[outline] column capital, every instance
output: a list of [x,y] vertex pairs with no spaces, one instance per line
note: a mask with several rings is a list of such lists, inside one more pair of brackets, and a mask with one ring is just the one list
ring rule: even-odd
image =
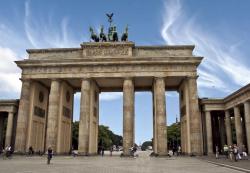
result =
[[186,76],[186,79],[198,79],[199,75],[194,75],[196,76]]
[[132,80],[133,82],[134,78],[135,77],[125,77],[122,79],[127,80]]
[[154,78],[155,82],[157,80],[164,80],[166,78],[163,76],[155,76]]

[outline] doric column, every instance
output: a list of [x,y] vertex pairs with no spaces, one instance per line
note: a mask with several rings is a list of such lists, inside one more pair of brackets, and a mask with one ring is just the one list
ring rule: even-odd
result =
[[58,121],[59,107],[60,89],[60,81],[58,80],[52,80],[51,83],[50,93],[49,96],[48,115],[46,141],[46,150],[48,147],[52,147],[52,148],[56,153],[57,136]]
[[78,150],[80,155],[88,155],[89,153],[89,127],[90,109],[90,98],[91,84],[91,80],[89,79],[83,79],[81,85],[81,96],[80,109],[80,113],[79,132],[79,139]]
[[24,153],[25,152],[26,144],[27,130],[29,113],[30,103],[30,86],[31,84],[29,80],[23,80],[22,83],[22,88],[19,105],[17,121],[16,135],[15,146],[15,151]]
[[3,115],[2,117],[0,113],[0,148],[1,150],[4,146],[3,145],[3,134],[4,124],[4,120]]
[[238,106],[235,106],[234,108],[235,124],[236,133],[237,145],[240,146],[243,144],[243,140],[242,127],[241,118],[240,111]]
[[250,154],[250,101],[248,101],[244,103],[244,108],[245,120],[246,134],[247,142],[248,154]]
[[198,100],[197,87],[197,78],[195,77],[191,77],[187,78],[188,87],[189,95],[188,94],[189,100],[189,109],[190,127],[190,137],[191,149],[191,153],[189,154],[195,154],[202,155],[202,135],[201,120],[201,116],[199,108]]
[[12,135],[13,123],[13,116],[14,116],[13,112],[9,112],[8,115],[7,126],[6,133],[5,142],[5,146],[10,146],[11,144]]
[[123,153],[125,156],[129,156],[130,154],[129,148],[131,148],[134,144],[134,117],[134,86],[133,79],[129,78],[125,78],[123,84]]
[[167,153],[167,138],[166,119],[166,109],[165,90],[165,83],[164,78],[155,78],[154,84],[154,88],[155,106],[155,115],[156,135],[155,140],[157,140],[156,145],[157,143],[157,153],[155,154],[162,155],[166,155]]
[[211,112],[210,111],[206,111],[205,113],[206,121],[206,128],[207,144],[207,152],[208,156],[209,154],[213,154],[213,145],[212,130],[211,116]]
[[232,145],[232,134],[231,125],[231,121],[230,117],[229,110],[226,110],[225,113],[225,123],[226,129],[227,143],[228,146]]

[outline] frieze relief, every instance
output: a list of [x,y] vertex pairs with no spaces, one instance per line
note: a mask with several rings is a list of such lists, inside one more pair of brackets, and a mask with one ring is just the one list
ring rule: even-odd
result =
[[84,50],[83,49],[84,55],[84,56],[89,57],[94,57],[98,56],[103,57],[101,56],[106,57],[110,56],[112,57],[116,56],[118,57],[129,56],[129,47],[108,47],[104,48],[98,47],[94,47],[92,48],[88,48]]
[[114,65],[111,65],[107,66],[94,66],[74,67],[32,67],[24,69],[23,70],[23,74],[31,75],[34,74],[45,74],[58,73],[62,74],[69,73],[83,73],[94,72],[98,73],[103,72],[103,73],[108,72],[115,72],[113,71],[120,72],[138,72],[138,71],[142,72],[153,71],[151,72],[158,71],[163,71],[161,72],[171,71],[175,72],[176,71],[195,71],[195,68],[192,66],[172,65],[128,65],[120,66]]

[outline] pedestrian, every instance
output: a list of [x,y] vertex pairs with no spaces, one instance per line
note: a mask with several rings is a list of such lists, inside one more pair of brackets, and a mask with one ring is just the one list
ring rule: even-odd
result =
[[48,153],[47,160],[47,164],[50,164],[51,158],[52,160],[53,151],[51,147],[49,147],[47,151]]
[[30,145],[28,154],[31,156],[33,155],[34,151],[33,152],[33,147],[31,146]]
[[229,158],[229,149],[227,145],[225,144],[223,148],[223,151],[226,156],[226,158]]
[[112,156],[113,149],[113,145],[111,145],[110,150],[110,156]]
[[219,159],[219,147],[217,145],[215,149],[216,149],[216,159]]
[[237,159],[238,153],[238,148],[236,144],[234,144],[233,149],[234,161],[237,162],[237,161],[238,157]]
[[247,152],[246,147],[245,145],[242,145],[242,154],[243,158],[246,158],[247,160],[247,155],[248,157],[246,150]]
[[229,157],[232,162],[234,157],[233,150],[233,146],[231,144],[229,147]]
[[179,145],[178,147],[177,156],[181,155],[181,146]]
[[101,146],[101,155],[104,156],[104,146]]

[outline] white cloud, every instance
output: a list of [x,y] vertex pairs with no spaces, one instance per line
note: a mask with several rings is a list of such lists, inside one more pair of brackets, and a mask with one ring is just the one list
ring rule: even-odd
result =
[[[237,44],[231,44],[217,37],[212,33],[211,33],[204,28],[196,20],[195,16],[189,16],[185,13],[185,9],[180,0],[167,0],[164,5],[163,20],[163,25],[161,29],[161,34],[166,44],[194,44],[196,47],[194,53],[201,56],[204,56],[204,59],[198,70],[199,77],[198,82],[198,86],[202,88],[213,88],[227,94],[233,91],[235,88],[231,86],[232,83],[238,87],[248,84],[250,81],[250,68],[245,64],[239,61],[247,57],[243,55],[236,52],[235,48],[241,44],[240,40]],[[225,77],[232,80],[230,81],[225,80]]]
[[17,56],[12,50],[8,48],[4,48],[0,47],[0,61],[1,59],[0,68],[0,80],[1,78],[0,87],[0,91],[1,95],[5,96],[9,94],[18,97],[20,92],[21,86],[21,81],[19,80],[20,76],[20,71],[14,62],[15,61]]
[[[69,20],[67,17],[63,17],[60,22],[60,26],[56,26],[58,25],[54,24],[58,22],[54,21],[52,16],[48,16],[47,21],[45,16],[43,19],[33,18],[32,11],[30,7],[30,1],[26,1],[25,4],[25,10],[24,27],[27,38],[32,46],[35,48],[56,47],[56,48],[69,47],[79,47],[79,45],[82,40],[75,39],[68,33],[73,33],[73,32],[69,30],[68,25],[69,27]],[[87,40],[84,37],[80,39]]]
[[101,93],[100,96],[100,100],[106,101],[115,100],[119,99],[123,97],[123,93],[121,92],[103,92],[105,93]]

